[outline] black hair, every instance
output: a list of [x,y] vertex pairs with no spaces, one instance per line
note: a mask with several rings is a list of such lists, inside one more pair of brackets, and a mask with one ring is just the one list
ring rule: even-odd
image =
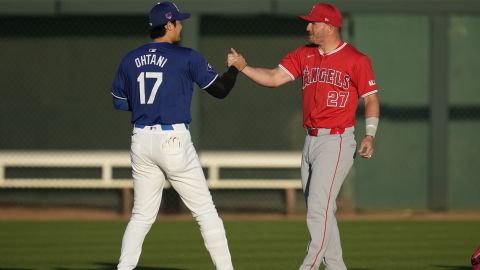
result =
[[[157,39],[155,38],[163,37],[166,33],[166,27],[165,29],[166,24],[164,24],[162,25],[150,28],[150,35],[151,39]],[[174,20],[169,22],[173,23],[175,26],[176,24],[176,20]]]

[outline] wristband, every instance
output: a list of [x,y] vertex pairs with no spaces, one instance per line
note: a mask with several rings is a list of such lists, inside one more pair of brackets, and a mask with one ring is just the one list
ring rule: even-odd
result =
[[366,135],[370,136],[375,137],[375,134],[378,126],[379,118],[377,117],[367,117],[365,123],[366,121]]
[[243,66],[243,68],[239,70],[240,72],[244,70],[248,65],[249,64],[245,62],[245,66]]

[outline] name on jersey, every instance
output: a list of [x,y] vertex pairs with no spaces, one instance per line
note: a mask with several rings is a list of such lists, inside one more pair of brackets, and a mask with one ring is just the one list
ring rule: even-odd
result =
[[350,76],[339,71],[334,69],[322,68],[309,68],[306,66],[303,72],[302,89],[313,83],[320,82],[330,84],[348,90],[350,83]]
[[158,56],[155,54],[147,54],[139,57],[135,58],[135,63],[137,68],[139,68],[146,65],[155,65],[163,68],[163,67],[166,63],[168,60],[168,59],[162,56]]

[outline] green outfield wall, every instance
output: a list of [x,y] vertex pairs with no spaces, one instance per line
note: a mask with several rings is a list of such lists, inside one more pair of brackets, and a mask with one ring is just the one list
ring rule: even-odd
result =
[[[464,1],[460,8],[457,1],[437,1],[437,5],[429,6],[427,1],[413,5],[400,1],[368,1],[363,5],[346,1],[338,4],[344,11],[346,26],[342,31],[343,38],[371,57],[379,88],[382,112],[376,143],[375,158],[369,161],[357,159],[349,179],[349,196],[357,209],[471,210],[480,208],[480,198],[477,194],[480,166],[480,90],[478,83],[480,4]],[[129,150],[130,128],[129,114],[113,110],[110,92],[110,85],[120,59],[128,50],[148,41],[147,18],[143,15],[153,2],[145,1],[126,1],[111,9],[107,1],[25,1],[21,7],[13,1],[0,1],[0,94],[0,117],[1,129],[0,150]],[[305,134],[301,124],[301,94],[299,81],[275,89],[261,88],[241,75],[231,95],[226,100],[217,100],[196,88],[192,130],[197,150],[242,150],[253,151],[276,150],[301,150]],[[225,70],[225,59],[230,47],[235,47],[246,56],[250,65],[273,67],[291,50],[306,42],[305,24],[294,16],[307,11],[313,2],[300,1],[295,5],[287,1],[258,1],[258,10],[252,10],[252,2],[214,1],[178,1],[181,9],[192,10],[195,19],[185,22],[185,29],[195,29],[184,34],[184,46],[192,46],[203,54],[220,73]],[[361,140],[364,130],[362,105],[358,112],[357,141]],[[16,196],[9,193],[0,203],[7,203]],[[446,122],[433,112],[446,111]],[[446,99],[446,106],[434,100],[437,96]],[[115,196],[110,194],[110,201],[116,201]],[[231,197],[242,197],[232,193]]]

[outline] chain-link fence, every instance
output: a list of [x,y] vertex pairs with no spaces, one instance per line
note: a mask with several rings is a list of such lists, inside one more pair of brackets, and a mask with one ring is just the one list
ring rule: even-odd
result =
[[[145,42],[149,42],[146,16],[97,16],[9,17],[0,17],[0,58],[1,88],[0,111],[1,131],[0,150],[44,151],[59,150],[128,150],[131,126],[128,114],[114,110],[111,104],[110,85],[121,57],[128,51]],[[342,34],[343,38],[371,57],[379,86],[382,109],[374,159],[370,161],[357,160],[347,182],[343,198],[358,209],[410,208],[427,210],[430,184],[431,96],[431,56],[432,42],[429,15],[417,14],[350,13],[345,15],[347,26]],[[194,100],[195,111],[193,117],[194,142],[199,152],[211,150],[234,151],[301,151],[305,134],[302,124],[302,96],[299,81],[274,89],[262,88],[240,75],[234,90],[226,100],[218,100],[197,89]],[[476,82],[476,63],[480,61],[475,45],[480,41],[476,31],[480,25],[480,15],[451,14],[449,18],[449,65],[448,176],[448,205],[450,209],[477,209],[480,201],[472,186],[478,181],[478,158],[480,144],[476,138],[476,131],[480,131],[480,96]],[[186,21],[184,27],[199,27],[196,49],[206,57],[219,73],[224,72],[226,55],[232,46],[241,52],[252,66],[274,67],[290,51],[306,42],[306,24],[293,16],[266,15],[246,16],[201,15],[197,26]],[[118,207],[120,192],[103,190],[58,190],[0,189],[0,205],[72,205],[106,207]],[[214,190],[213,195],[218,207],[227,211],[241,210],[282,211],[285,200],[283,190]],[[220,172],[226,178],[300,179],[300,170],[266,168],[262,169],[246,168],[242,170],[228,168]],[[99,172],[94,169],[40,169],[12,168],[5,173],[11,178],[39,177],[53,174],[80,177]],[[184,211],[176,195],[170,190],[162,203]],[[358,112],[357,139],[361,138],[364,132],[363,109],[361,105]],[[121,167],[120,178],[129,177],[130,169]],[[303,209],[302,195],[298,190],[297,207]]]

